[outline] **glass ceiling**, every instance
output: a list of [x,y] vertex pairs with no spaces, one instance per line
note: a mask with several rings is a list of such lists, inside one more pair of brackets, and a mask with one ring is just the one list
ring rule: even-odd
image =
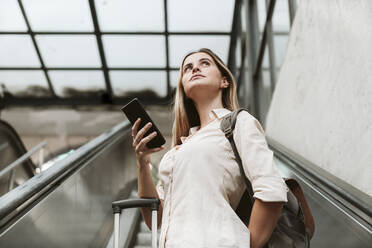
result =
[[114,98],[122,98],[143,92],[159,98],[167,98],[177,83],[178,69],[183,56],[190,51],[204,47],[212,48],[227,64],[235,0],[130,0],[0,0],[0,84],[4,85],[7,92],[16,97],[49,97],[60,98],[83,97],[98,97],[105,92]]

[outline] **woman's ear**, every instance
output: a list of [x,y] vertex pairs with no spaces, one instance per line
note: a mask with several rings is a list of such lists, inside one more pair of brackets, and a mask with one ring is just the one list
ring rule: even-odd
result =
[[226,77],[223,77],[221,81],[221,88],[227,88],[229,85],[229,83]]

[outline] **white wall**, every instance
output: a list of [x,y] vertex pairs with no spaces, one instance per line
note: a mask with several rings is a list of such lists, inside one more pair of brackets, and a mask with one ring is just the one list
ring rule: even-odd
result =
[[285,146],[329,172],[371,196],[372,196],[372,0],[313,0],[300,2],[294,24],[291,31],[286,57],[279,76],[276,88],[267,118],[266,129],[267,135]]

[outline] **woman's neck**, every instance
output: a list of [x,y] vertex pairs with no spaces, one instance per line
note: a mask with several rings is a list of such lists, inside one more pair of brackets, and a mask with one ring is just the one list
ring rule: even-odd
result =
[[195,106],[199,115],[200,121],[200,128],[202,128],[211,122],[213,120],[209,117],[209,113],[214,109],[219,108],[223,108],[223,103],[222,105],[221,97],[216,97],[218,98],[210,99],[203,99],[204,101],[195,102]]

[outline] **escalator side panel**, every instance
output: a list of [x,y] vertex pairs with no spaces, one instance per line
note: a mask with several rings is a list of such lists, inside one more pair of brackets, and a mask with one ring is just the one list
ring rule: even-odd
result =
[[[133,183],[137,173],[134,154],[130,139],[124,137],[102,151],[96,154],[91,160],[86,162],[83,166],[43,199],[0,237],[0,247],[103,247],[106,242],[108,237],[112,230],[113,216],[111,206],[112,201],[128,196],[132,189]],[[121,195],[117,194],[122,191]]]

